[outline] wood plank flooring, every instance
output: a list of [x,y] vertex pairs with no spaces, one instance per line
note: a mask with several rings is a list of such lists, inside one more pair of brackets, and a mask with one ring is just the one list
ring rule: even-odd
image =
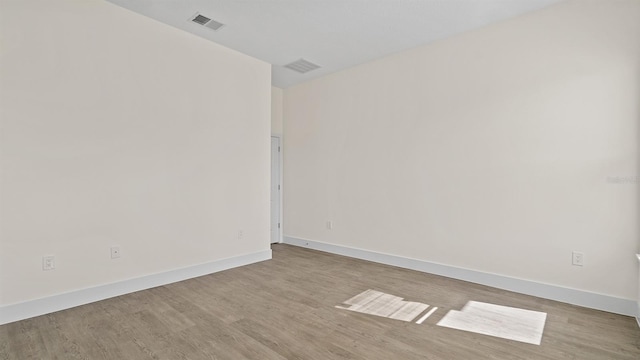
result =
[[[640,329],[633,318],[579,307],[427,274],[285,245],[273,245],[273,260],[110,299],[39,317],[0,326],[0,359],[172,359],[280,359],[408,359],[640,359]],[[548,313],[544,334],[539,346],[446,328],[434,325],[450,310],[462,308],[469,299]],[[440,308],[421,325],[338,309],[333,307],[369,288],[399,296],[409,301],[423,302]]]

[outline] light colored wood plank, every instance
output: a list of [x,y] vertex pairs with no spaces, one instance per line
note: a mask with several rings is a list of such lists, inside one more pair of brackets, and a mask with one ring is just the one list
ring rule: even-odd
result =
[[[273,245],[273,260],[118,297],[48,315],[0,326],[0,360],[44,359],[209,359],[231,360],[252,359],[281,360],[286,359],[352,359],[356,360],[401,359],[634,359],[640,358],[640,330],[632,318],[574,306],[456,280],[285,245]],[[542,344],[538,346],[435,326],[450,309],[459,310],[470,300],[545,312],[548,314]],[[421,325],[342,310],[333,307],[369,288],[440,308]]]

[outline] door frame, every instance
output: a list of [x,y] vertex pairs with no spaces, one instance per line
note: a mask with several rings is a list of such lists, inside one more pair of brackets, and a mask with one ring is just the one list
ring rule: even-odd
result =
[[[270,237],[270,243],[283,243],[283,231],[284,227],[283,214],[283,154],[283,148],[282,135],[278,134],[271,134],[272,141],[274,138],[278,140],[279,148],[278,155],[277,153],[279,164],[279,172],[278,176],[279,182],[280,187],[278,193],[278,204],[279,214],[277,214],[280,226],[278,230],[277,242],[271,242],[272,240]],[[273,170],[273,163],[270,163],[270,170],[271,168],[270,177]],[[270,224],[272,215],[270,211]]]

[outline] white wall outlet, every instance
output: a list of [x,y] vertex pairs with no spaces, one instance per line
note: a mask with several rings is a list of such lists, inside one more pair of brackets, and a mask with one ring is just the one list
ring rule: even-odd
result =
[[332,230],[333,226],[332,222],[333,221],[330,220],[326,221],[326,229],[331,230]]
[[111,255],[111,259],[115,259],[120,258],[121,254],[121,251],[119,246],[112,246],[110,249]]
[[572,265],[577,266],[584,266],[584,253],[576,251],[573,251],[572,254]]
[[51,255],[49,256],[43,256],[42,263],[42,267],[43,271],[52,270],[56,269],[55,268],[55,256]]
[[242,240],[243,238],[243,230],[241,229],[237,231],[239,232],[238,233],[237,238],[238,240]]

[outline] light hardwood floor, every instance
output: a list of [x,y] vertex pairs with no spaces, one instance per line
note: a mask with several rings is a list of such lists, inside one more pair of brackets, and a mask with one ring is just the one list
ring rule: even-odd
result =
[[[285,245],[273,245],[273,260],[131,294],[51,314],[0,326],[0,359],[249,359],[386,359],[640,359],[640,329],[633,318],[602,312],[427,274]],[[473,300],[545,312],[548,316],[541,345],[533,345],[436,326],[437,321],[451,309],[461,309],[468,300]],[[441,308],[421,325],[337,309],[333,306],[367,289],[373,289],[402,297],[409,301],[424,302]]]

